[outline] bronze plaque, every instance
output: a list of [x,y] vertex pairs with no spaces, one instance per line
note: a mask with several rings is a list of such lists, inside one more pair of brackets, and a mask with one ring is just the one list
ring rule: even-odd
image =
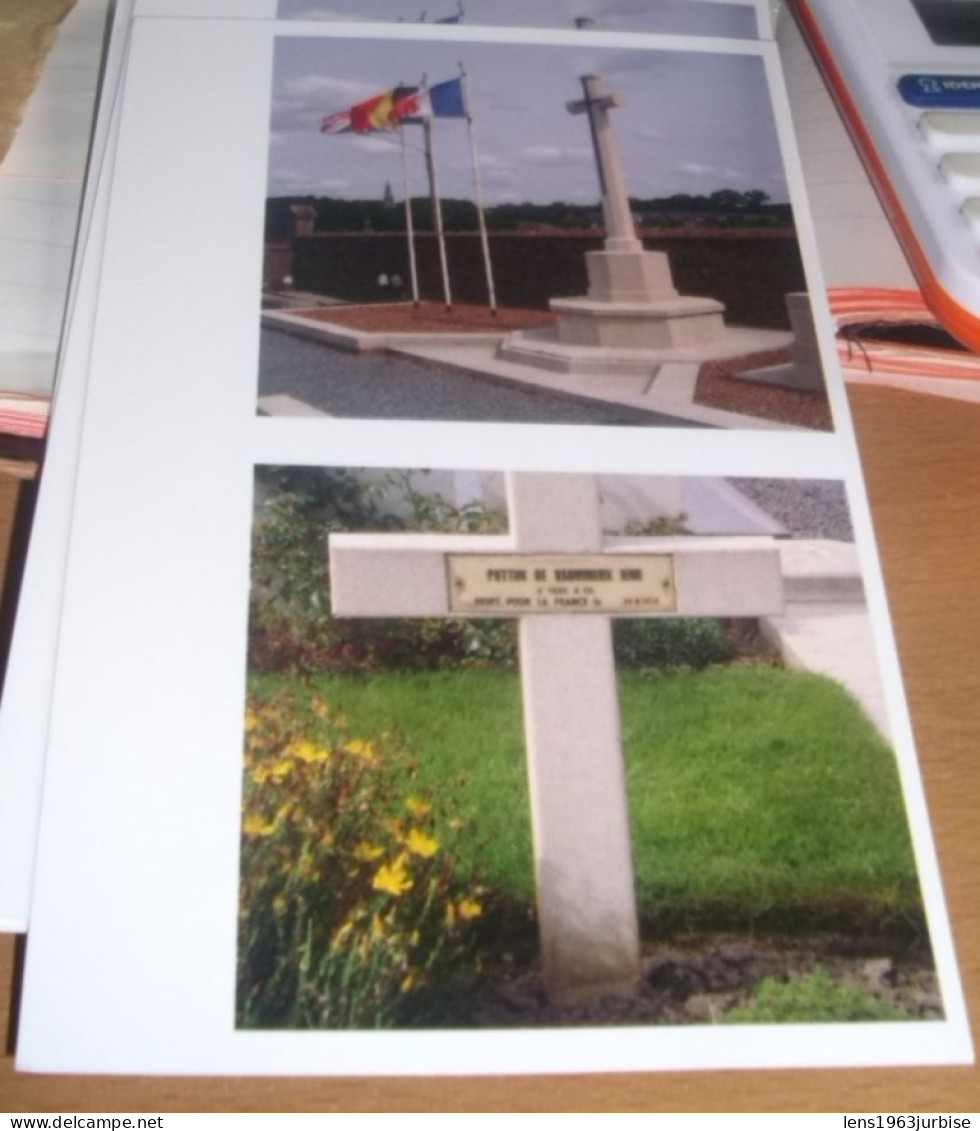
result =
[[525,554],[489,555],[449,554],[447,560],[450,611],[505,616],[533,614],[595,614],[642,615],[677,610],[671,554],[636,554],[550,555]]

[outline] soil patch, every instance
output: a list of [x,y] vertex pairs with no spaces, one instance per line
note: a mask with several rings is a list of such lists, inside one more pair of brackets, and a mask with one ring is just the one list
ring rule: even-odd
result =
[[791,939],[690,936],[649,948],[643,958],[641,983],[633,996],[610,996],[586,1005],[560,1007],[549,1002],[538,971],[523,971],[491,980],[475,993],[462,1023],[475,1026],[674,1025],[718,1022],[730,1009],[745,1003],[764,978],[787,980],[823,969],[834,983],[868,994],[907,1012],[911,1021],[943,1018],[942,1004],[931,956],[925,946],[898,948],[887,940],[853,939],[830,935]]
[[500,332],[553,325],[555,320],[551,312],[513,308],[499,308],[494,315],[487,306],[456,304],[447,310],[441,303],[422,302],[417,306],[410,303],[364,305],[345,307],[319,307],[293,310],[289,313],[311,320],[336,324],[352,329],[370,332],[434,332],[475,333]]
[[694,400],[697,404],[823,431],[832,431],[833,425],[828,400],[822,393],[790,389],[733,379],[731,373],[786,363],[790,360],[790,349],[759,352],[742,358],[707,362],[700,368]]

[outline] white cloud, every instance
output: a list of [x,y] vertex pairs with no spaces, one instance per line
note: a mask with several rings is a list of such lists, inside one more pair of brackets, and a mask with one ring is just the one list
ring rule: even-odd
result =
[[517,159],[527,163],[548,166],[580,165],[594,160],[592,151],[588,148],[575,148],[561,147],[542,144],[521,147],[516,154]]

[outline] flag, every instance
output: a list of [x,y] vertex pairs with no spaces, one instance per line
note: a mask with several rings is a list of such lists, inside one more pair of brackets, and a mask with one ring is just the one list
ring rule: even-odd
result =
[[353,106],[349,111],[351,128],[354,132],[363,133],[392,129],[398,126],[406,113],[417,112],[415,98],[418,92],[416,87],[397,86]]
[[466,118],[467,114],[462,82],[460,77],[431,86],[428,91],[429,111],[433,117]]
[[461,1],[458,5],[458,11],[455,15],[434,20],[434,24],[459,24],[463,21],[465,13]]
[[352,128],[351,123],[351,110],[345,110],[325,117],[321,120],[320,127],[320,132],[331,134],[335,134],[351,132]]
[[396,104],[395,111],[399,123],[418,123],[424,118],[466,118],[467,114],[462,81],[459,77],[431,86],[423,94],[418,88],[407,88],[413,92]]

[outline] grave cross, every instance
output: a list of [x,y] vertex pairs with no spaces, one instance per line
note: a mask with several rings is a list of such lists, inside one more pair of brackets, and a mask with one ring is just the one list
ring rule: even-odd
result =
[[578,1002],[601,993],[633,988],[639,975],[639,944],[610,616],[776,614],[783,608],[779,552],[768,538],[608,538],[602,532],[598,487],[594,476],[575,474],[507,473],[508,535],[331,534],[328,539],[333,614],[339,617],[519,616],[520,660],[543,972],[550,996],[560,1002]]
[[584,95],[582,100],[567,103],[566,109],[573,114],[586,114],[589,121],[602,199],[603,212],[607,230],[606,247],[613,251],[641,250],[642,245],[637,239],[618,147],[609,114],[610,110],[622,104],[622,96],[614,93],[608,94],[603,91],[601,77],[589,75],[581,78]]

